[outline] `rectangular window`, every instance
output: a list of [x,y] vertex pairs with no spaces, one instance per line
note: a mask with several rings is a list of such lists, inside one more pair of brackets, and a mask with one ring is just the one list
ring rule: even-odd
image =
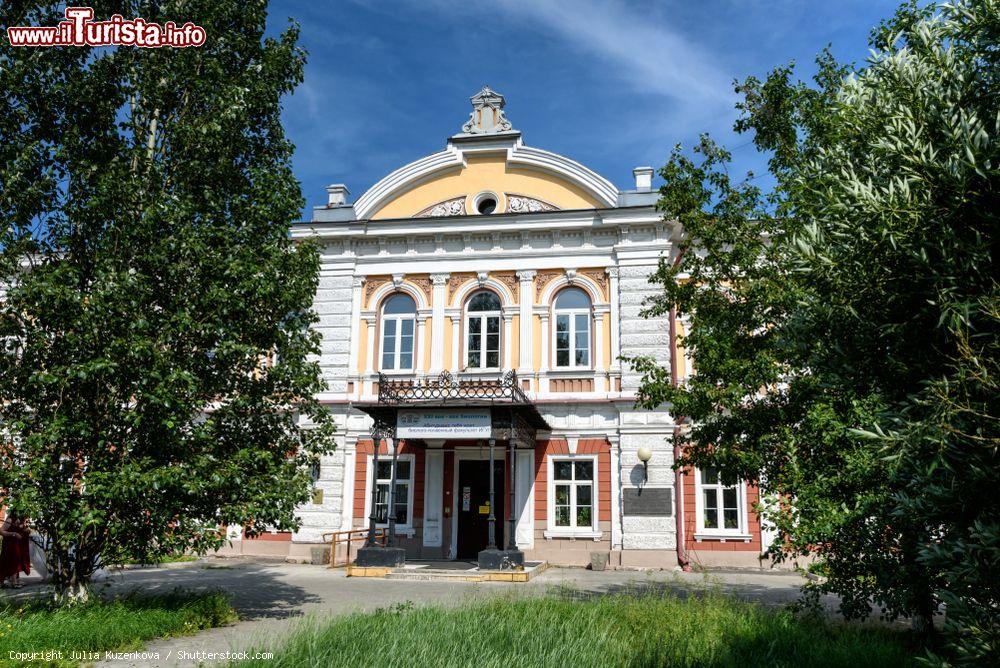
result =
[[500,316],[483,316],[472,314],[467,319],[467,367],[472,369],[487,368],[500,368]]
[[555,361],[557,367],[588,367],[590,363],[590,316],[589,311],[585,313],[557,313],[555,317]]
[[696,478],[698,489],[698,527],[700,531],[719,533],[741,533],[745,530],[743,526],[744,502],[745,495],[741,482],[724,480],[717,468],[707,468],[699,471]]
[[572,458],[551,459],[551,477],[549,498],[552,510],[550,527],[556,531],[596,531],[595,486],[596,460],[592,457]]
[[555,346],[556,352],[556,362],[557,366],[562,367],[570,366],[570,315],[556,315],[556,342]]
[[[411,511],[410,494],[412,483],[413,461],[411,456],[401,456],[397,458],[396,483],[395,493],[393,501],[394,517],[397,527],[401,526],[406,527],[411,526]],[[392,474],[391,459],[382,459],[380,454],[375,481],[376,488],[375,511],[376,523],[383,526],[388,523],[389,503],[389,494]]]
[[405,370],[413,368],[414,333],[415,320],[411,317],[388,316],[383,319],[382,328],[382,370]]

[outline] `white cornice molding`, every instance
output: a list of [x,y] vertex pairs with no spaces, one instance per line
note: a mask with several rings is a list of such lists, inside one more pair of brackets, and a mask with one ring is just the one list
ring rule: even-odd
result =
[[508,152],[507,160],[511,163],[560,175],[570,181],[579,185],[608,207],[615,207],[618,201],[619,189],[608,180],[583,165],[564,156],[540,149],[529,147],[518,141]]
[[[292,226],[291,238],[315,238],[366,239],[415,236],[423,237],[439,234],[473,234],[500,231],[512,233],[525,233],[559,230],[589,230],[593,233],[602,230],[623,230],[631,226],[648,226],[662,223],[662,215],[651,206],[637,209],[601,209],[567,210],[528,214],[499,214],[488,216],[458,216],[443,218],[416,218],[358,221],[346,224],[338,223],[303,223]],[[673,230],[680,227],[679,221],[664,223]]]
[[354,204],[355,213],[360,220],[366,218],[388,200],[408,190],[436,172],[465,165],[464,153],[452,145],[448,145],[446,149],[412,162],[392,172],[368,189]]
[[392,172],[372,186],[354,204],[354,211],[358,219],[366,219],[389,201],[418,185],[437,173],[466,165],[466,153],[494,152],[506,150],[507,162],[523,168],[532,169],[560,176],[581,188],[606,207],[613,208],[617,206],[619,190],[613,183],[581,164],[562,155],[524,145],[519,136],[506,137],[472,142],[449,142],[445,149],[410,163]]

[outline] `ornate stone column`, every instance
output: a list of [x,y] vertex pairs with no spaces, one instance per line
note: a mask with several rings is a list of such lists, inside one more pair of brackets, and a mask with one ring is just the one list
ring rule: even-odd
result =
[[[358,372],[358,363],[360,352],[360,326],[361,304],[364,284],[367,278],[363,276],[354,276],[352,280],[352,299],[351,310],[348,373],[348,377],[355,376]],[[363,386],[363,380],[356,389],[359,394]]]
[[506,311],[502,311],[503,329],[503,353],[502,368],[506,370],[511,370],[512,342],[512,327],[513,313]]
[[437,375],[444,369],[444,321],[447,283],[450,274],[431,274],[430,278],[433,284],[432,303],[431,342],[431,350],[430,373]]
[[363,352],[366,359],[364,377],[361,382],[362,386],[362,395],[364,392],[364,384],[373,382],[370,378],[374,375],[375,363],[375,357],[377,346],[376,338],[377,334],[376,329],[376,318],[374,310],[365,314],[367,330],[367,350]]
[[517,271],[520,291],[519,312],[519,362],[517,371],[520,378],[528,378],[533,371],[533,335],[532,331],[533,281],[537,273],[533,270]]
[[605,355],[604,340],[604,311],[595,309],[593,316],[594,336],[594,349],[595,391],[607,391],[607,369],[611,364],[605,364],[604,355]]
[[609,369],[617,369],[620,365],[618,359],[621,354],[620,337],[620,326],[621,320],[619,310],[619,271],[618,267],[608,267],[605,271],[609,278],[610,331],[611,347],[611,357],[609,361]]
[[415,343],[416,349],[414,352],[414,372],[417,374],[423,373],[426,366],[425,354],[426,348],[425,346],[426,324],[429,318],[426,310],[418,310],[416,318],[416,330]]
[[548,376],[549,366],[549,344],[550,340],[549,323],[549,313],[547,309],[539,313],[541,324],[541,339],[540,348],[541,358],[539,370],[540,380],[539,392],[546,393],[549,391],[549,380]]

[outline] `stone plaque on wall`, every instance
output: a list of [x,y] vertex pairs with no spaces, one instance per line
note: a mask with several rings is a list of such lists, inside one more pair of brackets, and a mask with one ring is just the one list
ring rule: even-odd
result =
[[673,488],[646,488],[627,488],[623,490],[623,507],[624,515],[631,516],[669,516],[673,515],[672,505],[673,501]]

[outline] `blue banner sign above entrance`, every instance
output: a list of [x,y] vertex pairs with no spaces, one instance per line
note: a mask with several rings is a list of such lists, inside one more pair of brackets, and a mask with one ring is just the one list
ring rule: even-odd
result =
[[406,410],[400,409],[397,415],[397,438],[404,439],[488,439],[491,435],[491,415],[489,409],[428,409]]

